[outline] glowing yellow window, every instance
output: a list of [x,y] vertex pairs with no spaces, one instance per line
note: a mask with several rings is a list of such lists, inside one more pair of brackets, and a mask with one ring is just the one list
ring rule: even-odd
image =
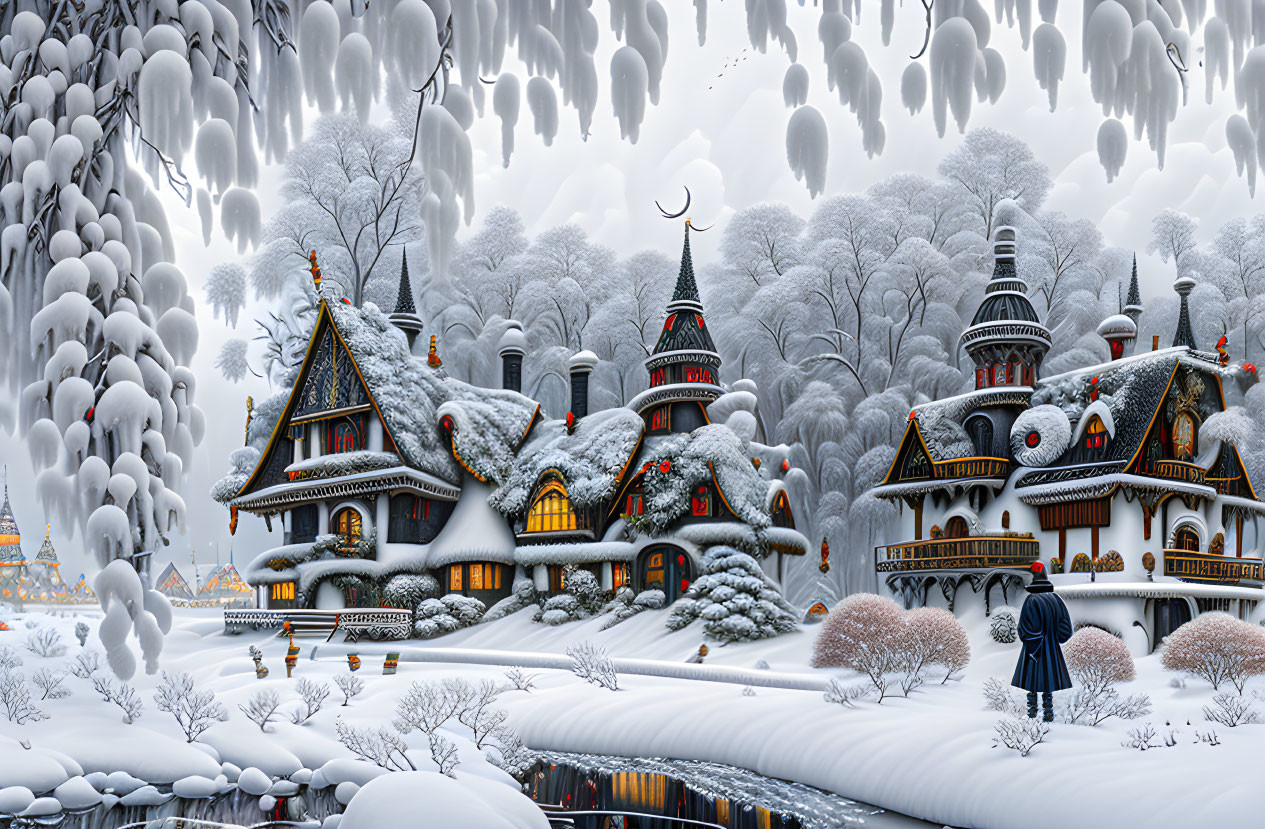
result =
[[461,565],[452,565],[449,571],[449,591],[453,592],[462,590],[462,570]]
[[472,590],[480,590],[484,588],[484,578],[483,566],[478,564],[474,564],[470,566],[469,588]]
[[551,481],[542,491],[528,513],[526,528],[526,532],[557,532],[577,529],[577,518],[570,506],[569,497],[565,489],[559,482]]

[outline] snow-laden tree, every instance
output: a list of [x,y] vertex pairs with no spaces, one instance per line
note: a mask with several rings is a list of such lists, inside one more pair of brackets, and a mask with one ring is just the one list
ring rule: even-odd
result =
[[204,284],[207,301],[212,307],[217,318],[223,316],[226,324],[230,327],[236,328],[239,314],[246,301],[246,271],[237,263],[220,263],[212,268]]
[[702,620],[706,635],[724,643],[752,641],[768,638],[796,629],[796,620],[792,609],[762,571],[758,562],[750,555],[725,546],[714,546],[705,551],[702,563],[703,574],[691,584],[686,594],[674,604],[667,624],[670,629],[680,629],[696,620]]
[[954,184],[968,205],[978,232],[986,239],[991,239],[995,228],[1000,224],[997,213],[1003,201],[1012,201],[1032,215],[1041,207],[1052,185],[1047,166],[1036,158],[1026,143],[1010,134],[982,126],[967,133],[960,146],[945,157],[938,167],[939,174]]

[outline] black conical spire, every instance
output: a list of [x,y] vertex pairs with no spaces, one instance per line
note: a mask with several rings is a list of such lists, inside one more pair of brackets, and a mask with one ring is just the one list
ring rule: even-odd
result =
[[1125,306],[1141,307],[1141,302],[1138,277],[1136,253],[1133,257],[1131,279]]
[[1193,350],[1197,349],[1190,318],[1188,298],[1196,284],[1195,280],[1189,277],[1181,277],[1174,284],[1174,288],[1180,297],[1180,308],[1178,324],[1173,341],[1172,346],[1185,346]]
[[680,269],[671,303],[687,302],[702,306],[696,282],[690,247],[690,232],[691,228],[688,218],[685,225],[684,242]]
[[397,298],[397,303],[394,310],[395,314],[416,314],[407,264],[407,251],[405,250],[403,256]]

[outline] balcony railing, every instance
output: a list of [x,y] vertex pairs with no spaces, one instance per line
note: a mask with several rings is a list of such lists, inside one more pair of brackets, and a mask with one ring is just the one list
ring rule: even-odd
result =
[[876,547],[876,572],[904,572],[967,569],[1026,568],[1040,556],[1039,543],[1029,534],[1020,535],[1016,534],[926,540]]
[[1265,578],[1265,565],[1260,558],[1244,558],[1174,549],[1164,549],[1164,575],[1191,582],[1260,587]]
[[935,462],[933,466],[935,479],[952,479],[977,477],[990,478],[1005,478],[1009,475],[1010,467],[1009,460],[1002,458],[980,457],[967,458]]
[[1140,466],[1140,471],[1143,475],[1177,481],[1197,485],[1207,485],[1206,470],[1197,464],[1185,461],[1168,459],[1146,462]]

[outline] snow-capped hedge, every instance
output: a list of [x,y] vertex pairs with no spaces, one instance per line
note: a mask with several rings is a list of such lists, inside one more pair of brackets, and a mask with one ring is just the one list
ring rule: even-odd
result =
[[486,608],[482,601],[472,598],[453,594],[449,594],[439,598],[426,599],[417,606],[414,633],[419,638],[427,639],[476,624],[482,620]]

